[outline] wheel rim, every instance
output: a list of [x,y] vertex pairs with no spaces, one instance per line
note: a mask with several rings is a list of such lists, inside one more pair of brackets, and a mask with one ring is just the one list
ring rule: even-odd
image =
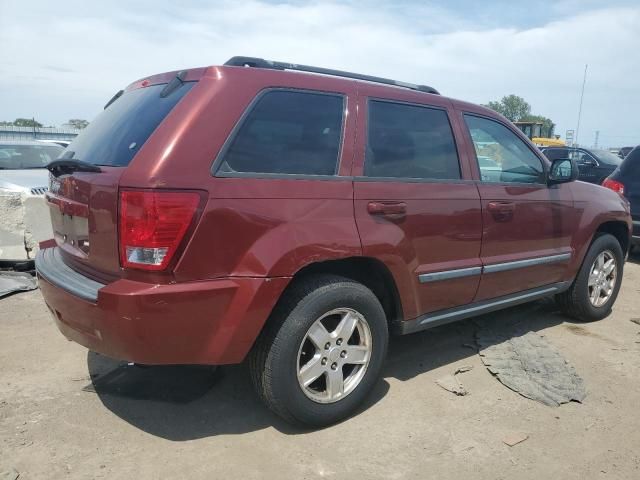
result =
[[301,389],[308,398],[319,403],[335,403],[353,392],[363,379],[371,358],[372,344],[371,330],[364,316],[355,310],[347,308],[339,308],[326,313],[316,320],[307,332],[299,348],[297,359],[297,376]]
[[617,265],[615,257],[611,251],[605,250],[598,255],[592,265],[588,281],[589,298],[591,303],[594,307],[601,307],[609,301],[613,293],[617,276]]

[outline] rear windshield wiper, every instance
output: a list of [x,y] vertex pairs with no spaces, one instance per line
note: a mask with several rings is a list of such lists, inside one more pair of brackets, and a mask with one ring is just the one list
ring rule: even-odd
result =
[[165,98],[175,91],[185,83],[184,80],[187,74],[187,71],[179,71],[173,79],[168,83],[166,85],[160,93],[160,97]]
[[101,173],[102,171],[99,167],[93,164],[79,160],[73,159],[59,159],[49,163],[46,167],[52,174],[53,176],[58,177],[65,174],[70,174],[76,172],[82,172]]
[[103,109],[105,109],[108,107],[120,97],[124,92],[124,90],[119,90],[107,103],[104,107]]

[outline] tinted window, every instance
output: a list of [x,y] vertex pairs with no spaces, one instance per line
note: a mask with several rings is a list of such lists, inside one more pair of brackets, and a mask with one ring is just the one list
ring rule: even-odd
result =
[[365,165],[365,176],[434,179],[460,179],[460,173],[458,157],[450,124],[446,112],[438,109],[379,101],[370,101],[367,146]]
[[620,165],[622,161],[620,157],[606,150],[592,149],[591,152],[594,155],[600,160],[605,163],[613,165]]
[[56,159],[64,150],[62,147],[55,145],[45,145],[11,144],[7,143],[5,144],[0,144],[0,170],[5,169],[22,169],[45,168],[47,164]]
[[315,93],[274,90],[268,92],[261,96],[242,124],[225,153],[219,171],[229,173],[241,172],[248,173],[322,175],[334,175],[336,171],[341,138],[344,103],[342,96]]
[[570,153],[569,149],[555,148],[545,149],[543,153],[548,159],[552,161],[558,159],[563,159],[570,158]]
[[596,166],[598,163],[596,159],[589,152],[582,150],[571,150],[569,157],[575,160],[579,164],[590,166]]
[[98,165],[115,166],[126,166],[161,122],[177,103],[193,86],[195,82],[187,82],[164,98],[159,96],[166,84],[155,85],[126,92],[96,117],[67,148],[65,158],[73,153],[73,158]]
[[[507,127],[498,122],[483,118],[465,114],[465,120],[474,143],[482,180],[492,182],[542,183],[544,179],[544,171],[541,161],[521,139]],[[497,167],[487,167],[486,159],[491,159]]]

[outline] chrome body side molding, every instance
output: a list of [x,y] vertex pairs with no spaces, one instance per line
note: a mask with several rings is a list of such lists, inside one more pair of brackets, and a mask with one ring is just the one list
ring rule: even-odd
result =
[[482,266],[448,270],[430,273],[423,273],[418,275],[420,283],[426,283],[453,279],[484,274],[506,271],[540,265],[568,261],[571,259],[571,252],[553,255],[500,263]]
[[564,253],[555,255],[528,259],[488,265],[483,266],[483,273],[492,273],[505,271],[533,266],[567,261],[571,259],[571,253]]
[[482,274],[482,267],[478,266],[479,267],[474,267],[466,268],[430,273],[420,274],[419,279],[420,283],[425,283],[446,280],[471,276],[478,275]]

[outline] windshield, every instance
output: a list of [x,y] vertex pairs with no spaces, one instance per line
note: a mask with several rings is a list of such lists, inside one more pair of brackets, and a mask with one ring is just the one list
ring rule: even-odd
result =
[[66,149],[65,158],[72,158],[97,165],[112,166],[126,166],[161,122],[177,103],[193,86],[195,82],[186,82],[167,96],[162,97],[161,93],[167,84],[161,84],[132,90],[123,94],[95,118]]
[[622,159],[616,155],[606,150],[593,149],[589,151],[594,154],[597,158],[597,159],[601,160],[606,163],[614,165],[621,165]]
[[0,170],[5,169],[22,169],[45,168],[47,164],[56,159],[64,150],[61,146],[55,145],[46,145],[12,144],[2,143],[0,146]]

